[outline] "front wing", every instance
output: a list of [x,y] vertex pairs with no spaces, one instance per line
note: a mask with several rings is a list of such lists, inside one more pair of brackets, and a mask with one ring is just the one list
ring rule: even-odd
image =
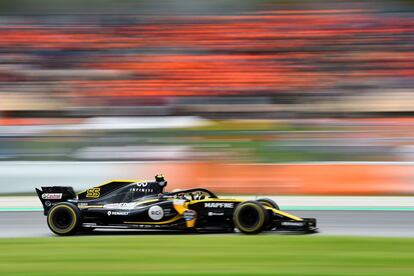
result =
[[280,231],[289,231],[310,232],[314,232],[318,230],[317,225],[316,219],[314,218],[303,218],[303,219],[299,221],[295,220],[278,220],[274,221],[275,230]]

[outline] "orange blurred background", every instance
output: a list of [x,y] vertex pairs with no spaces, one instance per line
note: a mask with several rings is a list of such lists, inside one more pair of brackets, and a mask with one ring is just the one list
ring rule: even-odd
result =
[[414,4],[409,1],[203,1],[148,1],[58,1],[40,0],[34,5],[24,0],[8,1],[0,3],[0,161],[5,162],[157,162],[179,183],[192,178],[188,185],[207,186],[223,192],[253,193],[257,187],[270,193],[300,194],[412,194],[412,166],[414,159],[414,20]]

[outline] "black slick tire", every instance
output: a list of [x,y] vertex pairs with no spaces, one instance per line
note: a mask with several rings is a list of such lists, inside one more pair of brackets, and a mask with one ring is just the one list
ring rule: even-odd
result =
[[73,204],[65,202],[66,203],[59,203],[53,206],[49,211],[47,217],[47,222],[49,227],[52,232],[58,235],[64,236],[71,235],[75,234],[79,229],[81,221],[81,217],[79,209]]
[[247,234],[255,234],[259,233],[264,230],[268,223],[269,219],[269,214],[262,205],[262,204],[256,201],[248,201],[240,203],[235,209],[233,216],[233,221],[236,228],[241,232]]
[[273,208],[279,210],[280,210],[279,206],[278,205],[274,200],[267,198],[260,198],[262,199],[258,199],[256,200],[262,204],[262,205]]

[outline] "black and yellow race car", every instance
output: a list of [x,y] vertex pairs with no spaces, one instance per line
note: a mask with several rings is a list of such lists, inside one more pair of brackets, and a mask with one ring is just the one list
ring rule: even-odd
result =
[[197,188],[172,192],[163,192],[167,183],[162,175],[157,175],[154,181],[144,181],[122,180],[113,181],[86,190],[76,194],[72,187],[53,186],[35,189],[42,203],[50,230],[58,235],[71,235],[82,232],[105,228],[116,229],[144,229],[175,230],[195,232],[232,232],[236,230],[248,234],[254,234],[264,231],[289,231],[312,232],[316,230],[316,218],[302,218],[283,212],[273,200],[264,198],[250,201],[234,199],[220,198],[207,189]]

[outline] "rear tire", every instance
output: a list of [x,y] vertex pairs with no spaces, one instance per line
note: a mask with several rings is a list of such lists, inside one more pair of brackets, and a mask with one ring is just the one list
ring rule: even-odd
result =
[[248,234],[256,234],[264,230],[268,223],[269,219],[269,213],[265,209],[259,202],[255,201],[245,201],[247,202],[240,203],[235,209],[233,216],[233,220],[235,227],[243,233]]
[[280,210],[279,206],[278,205],[274,200],[267,198],[263,198],[256,200],[259,202],[263,205],[269,207],[279,210]]
[[49,227],[52,232],[58,235],[62,235],[62,236],[75,234],[79,229],[81,221],[81,217],[79,209],[73,204],[64,202],[66,203],[60,203],[53,206],[50,210],[47,217],[47,222]]

